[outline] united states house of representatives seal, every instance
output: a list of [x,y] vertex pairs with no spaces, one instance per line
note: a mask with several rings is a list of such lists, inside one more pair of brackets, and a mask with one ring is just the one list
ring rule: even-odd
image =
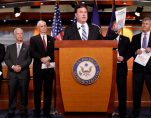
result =
[[73,70],[73,75],[75,80],[81,84],[88,85],[92,84],[97,80],[100,73],[100,69],[98,64],[93,58],[89,57],[83,57],[79,59],[78,59],[74,65]]

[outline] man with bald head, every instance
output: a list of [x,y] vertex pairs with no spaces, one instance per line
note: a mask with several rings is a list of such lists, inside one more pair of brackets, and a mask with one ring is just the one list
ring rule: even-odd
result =
[[31,60],[29,52],[29,46],[22,42],[24,37],[23,38],[24,33],[22,29],[20,28],[16,28],[14,31],[14,36],[16,39],[16,43],[12,44],[8,46],[7,47],[6,54],[4,60],[8,68],[8,73],[7,73],[9,92],[9,105],[8,118],[16,117],[15,116],[16,102],[17,96],[17,92],[19,89],[20,93],[20,113],[22,118],[26,118],[27,116],[27,112],[28,96],[27,92],[29,83],[30,75],[29,70],[29,66],[31,62]]
[[44,100],[43,110],[42,108],[45,117],[48,118],[50,118],[51,117],[49,113],[51,109],[52,92],[52,88],[54,75],[54,69],[51,64],[51,62],[54,62],[54,38],[48,35],[47,34],[47,26],[45,21],[41,20],[37,22],[37,27],[39,30],[40,34],[39,34],[35,36],[31,37],[30,42],[30,52],[33,59],[34,59],[33,64],[33,76],[34,94],[34,104],[35,108],[34,115],[35,118],[39,118],[40,117],[41,107],[41,98],[42,88],[44,89],[44,93],[43,102]]

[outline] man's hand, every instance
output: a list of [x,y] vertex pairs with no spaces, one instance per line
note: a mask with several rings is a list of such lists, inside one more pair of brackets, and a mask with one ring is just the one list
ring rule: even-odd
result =
[[145,49],[146,54],[147,53],[150,53],[151,51],[151,47],[150,49],[149,47]]
[[15,65],[11,68],[16,72],[20,72],[21,70],[21,66],[19,65]]
[[142,54],[142,50],[140,49],[139,48],[136,52],[137,56],[138,55]]
[[21,66],[20,65],[16,65],[17,67],[17,72],[20,72],[21,70]]
[[50,62],[47,62],[46,65],[48,69],[51,65]]
[[117,61],[122,62],[124,60],[123,56],[118,56],[117,59]]
[[41,58],[41,62],[45,64],[50,61],[50,57],[48,55],[47,57],[43,57]]

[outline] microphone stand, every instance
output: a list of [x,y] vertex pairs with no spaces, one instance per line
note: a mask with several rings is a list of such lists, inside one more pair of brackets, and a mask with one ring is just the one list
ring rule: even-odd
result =
[[57,116],[63,115],[61,114],[63,113],[59,113],[57,109],[57,101],[56,103],[57,99],[57,89],[56,76],[56,72],[54,67],[54,112],[53,110],[52,115]]

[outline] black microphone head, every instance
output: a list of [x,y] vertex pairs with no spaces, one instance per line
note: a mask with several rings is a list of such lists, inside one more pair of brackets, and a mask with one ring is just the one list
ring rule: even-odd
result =
[[78,30],[82,29],[80,28],[82,27],[78,27]]

